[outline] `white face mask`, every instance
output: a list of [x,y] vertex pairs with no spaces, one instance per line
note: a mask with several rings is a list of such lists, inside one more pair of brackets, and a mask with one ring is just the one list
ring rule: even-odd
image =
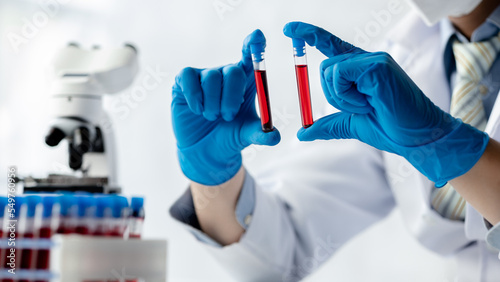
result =
[[431,26],[438,22],[442,19],[451,16],[456,17],[466,15],[473,11],[481,2],[483,0],[407,0],[413,8],[415,8],[427,25]]

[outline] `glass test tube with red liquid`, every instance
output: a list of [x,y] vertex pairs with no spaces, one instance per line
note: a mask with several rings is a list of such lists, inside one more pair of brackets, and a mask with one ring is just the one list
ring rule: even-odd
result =
[[309,80],[306,53],[305,41],[300,39],[296,39],[292,39],[294,51],[294,58],[299,99],[301,115],[302,125],[305,129],[314,123],[312,114],[312,110],[310,94]]
[[76,234],[85,235],[91,235],[94,230],[94,223],[95,223],[94,219],[95,213],[95,198],[89,196],[83,195],[79,195],[76,197],[77,205],[78,215],[76,223],[75,232]]
[[[59,224],[60,214],[60,197],[54,196],[45,196],[42,200],[43,208],[40,226],[37,231],[36,237],[38,237],[40,243],[42,243],[36,255],[35,266],[36,270],[47,271],[50,269],[50,240],[52,236],[58,228]],[[38,277],[34,282],[47,282],[49,281]]]
[[96,199],[96,212],[95,217],[96,225],[94,231],[93,236],[107,236],[108,232],[110,232],[110,227],[112,215],[113,196],[101,196]]
[[77,202],[75,197],[71,195],[63,195],[59,197],[60,204],[59,223],[57,227],[56,234],[70,234],[75,233],[76,226],[77,222],[78,212],[78,207]]
[[133,197],[131,200],[131,212],[129,216],[128,226],[129,230],[129,239],[141,239],[145,215],[144,206],[144,199],[139,197]]
[[[19,222],[19,238],[25,242],[34,240],[35,236],[35,231],[40,227],[38,226],[39,222],[35,219],[35,215],[40,214],[41,208],[42,208],[41,204],[42,198],[36,195],[30,195],[26,197],[26,203],[25,207],[21,211]],[[19,249],[20,253],[20,263],[19,268],[22,270],[30,270],[33,265],[33,255],[35,251],[32,247],[24,247]],[[19,279],[18,282],[29,282],[29,279]]]
[[270,104],[269,98],[269,94],[266,69],[264,55],[264,51],[265,47],[263,43],[250,44],[250,46],[254,70],[254,73],[256,85],[257,95],[259,107],[262,129],[265,132],[269,132],[273,131],[273,127]]

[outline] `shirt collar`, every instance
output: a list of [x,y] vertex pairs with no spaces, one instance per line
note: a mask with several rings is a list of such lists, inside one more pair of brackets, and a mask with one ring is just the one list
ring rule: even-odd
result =
[[447,74],[448,81],[450,78],[450,74],[455,68],[455,61],[453,58],[452,46],[451,45],[453,41],[452,39],[456,38],[462,42],[474,42],[483,41],[488,39],[498,34],[500,29],[500,6],[498,6],[486,20],[486,21],[477,28],[473,33],[470,41],[458,31],[453,26],[449,19],[444,19],[440,22],[441,38],[441,50],[443,55],[445,67]]
[[456,35],[458,39],[463,42],[474,42],[483,41],[488,39],[497,34],[500,27],[500,6],[498,6],[486,20],[486,21],[477,28],[473,33],[470,41],[458,31],[455,29],[449,19],[445,19],[440,22],[441,33],[442,37],[442,46],[445,47],[452,36]]

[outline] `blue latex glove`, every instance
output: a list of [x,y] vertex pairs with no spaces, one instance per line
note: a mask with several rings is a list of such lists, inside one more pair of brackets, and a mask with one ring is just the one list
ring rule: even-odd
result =
[[275,129],[271,132],[264,133],[261,128],[260,120],[256,112],[255,105],[256,88],[250,49],[250,44],[257,43],[265,43],[265,38],[261,30],[256,30],[245,39],[242,51],[243,55],[239,63],[211,69],[184,68],[177,76],[173,88],[173,99],[171,108],[174,133],[177,139],[178,155],[181,168],[184,174],[193,181],[206,185],[216,185],[226,182],[236,174],[242,165],[241,151],[250,144],[267,145],[277,145],[280,140],[280,133]]
[[293,22],[285,25],[284,32],[289,37],[302,39],[328,57],[321,65],[321,82],[324,93],[329,103],[341,111],[320,119],[307,129],[300,129],[297,135],[301,141],[311,141],[317,139],[357,139],[376,148],[403,156],[417,169],[440,187],[448,181],[465,173],[478,161],[485,149],[489,139],[487,134],[476,129],[444,112],[430,101],[392,58],[385,52],[370,53],[345,42],[321,28],[300,22]]

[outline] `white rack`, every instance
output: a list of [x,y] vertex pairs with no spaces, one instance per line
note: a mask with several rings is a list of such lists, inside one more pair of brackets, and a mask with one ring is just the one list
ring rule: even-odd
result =
[[52,250],[50,260],[51,272],[56,275],[56,279],[52,281],[63,282],[102,281],[129,281],[166,282],[167,278],[167,244],[166,240],[153,240],[133,239],[127,240],[111,238],[90,237],[78,235],[57,235],[52,238],[55,244]]

